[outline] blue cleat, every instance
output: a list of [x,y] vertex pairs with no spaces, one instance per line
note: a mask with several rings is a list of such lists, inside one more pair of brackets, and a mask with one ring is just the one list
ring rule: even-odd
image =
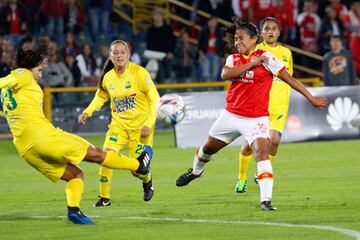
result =
[[79,209],[76,211],[68,211],[68,220],[74,223],[75,224],[94,224],[94,222],[88,217]]
[[149,146],[145,146],[144,151],[140,154],[138,158],[137,158],[140,164],[139,163],[139,167],[136,171],[136,173],[146,175],[148,174],[150,169],[150,165],[152,158],[153,152],[151,147]]

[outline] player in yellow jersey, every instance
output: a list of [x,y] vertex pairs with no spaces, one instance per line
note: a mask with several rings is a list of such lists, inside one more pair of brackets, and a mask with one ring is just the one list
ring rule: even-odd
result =
[[[89,117],[91,117],[94,111],[99,110],[109,99],[112,115],[112,119],[105,140],[103,150],[108,151],[119,153],[127,144],[130,157],[137,157],[146,146],[152,146],[156,116],[155,108],[159,99],[159,95],[148,71],[135,63],[129,62],[130,54],[128,45],[123,40],[117,40],[111,43],[109,51],[110,55],[99,78],[98,89],[94,98],[90,104],[78,118],[78,122],[84,124]],[[111,205],[110,198],[110,192],[113,170],[100,165],[99,173],[100,177],[100,199],[93,205],[96,207]],[[132,171],[133,175],[139,178],[143,181],[144,201],[150,201],[154,192],[151,174],[143,175]]]
[[152,155],[152,148],[147,146],[137,159],[119,155],[112,152],[106,152],[94,146],[82,138],[64,131],[53,126],[45,117],[43,111],[43,93],[37,82],[42,76],[42,66],[45,55],[45,51],[39,49],[35,50],[25,50],[19,49],[17,53],[16,62],[17,68],[4,78],[0,78],[1,100],[5,116],[13,136],[13,141],[18,152],[28,163],[55,183],[60,179],[66,181],[66,193],[68,209],[68,219],[76,224],[91,224],[94,222],[84,214],[79,207],[84,187],[84,178],[82,170],[77,166],[82,160],[93,163],[97,163],[105,167],[116,169],[126,169],[134,171],[140,174],[148,174]]
[[[290,91],[291,87],[286,83],[277,77],[274,77],[272,87],[270,93],[269,107],[270,131],[270,145],[269,156],[271,163],[275,158],[285,124],[288,113],[290,98]],[[290,75],[293,75],[293,60],[291,51],[277,42],[280,35],[281,27],[280,22],[275,18],[271,17],[267,17],[260,22],[261,36],[262,34],[263,41],[256,46],[259,48],[265,50],[271,53],[283,63]],[[253,152],[250,146],[245,142],[242,147],[239,159],[240,164],[239,167],[239,175],[236,184],[235,191],[238,193],[244,193],[247,189],[247,173],[250,161],[253,157]]]

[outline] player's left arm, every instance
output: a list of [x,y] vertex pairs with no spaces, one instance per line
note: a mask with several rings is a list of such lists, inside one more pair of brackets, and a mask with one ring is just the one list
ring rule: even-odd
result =
[[285,70],[279,73],[278,77],[284,81],[288,84],[295,90],[301,94],[315,107],[320,109],[327,106],[328,105],[328,101],[326,97],[322,96],[314,96],[305,88],[303,84],[301,84],[298,80],[293,77]]
[[272,54],[268,52],[264,53],[264,55],[268,57],[268,61],[267,62],[263,64],[272,74],[278,77],[284,81],[289,85],[295,90],[304,96],[314,107],[318,108],[322,108],[327,106],[327,100],[325,97],[321,96],[313,96],[298,80],[291,76],[284,65]]

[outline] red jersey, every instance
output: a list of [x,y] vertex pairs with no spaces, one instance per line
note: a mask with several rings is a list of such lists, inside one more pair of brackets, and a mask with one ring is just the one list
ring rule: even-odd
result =
[[257,49],[248,56],[245,56],[241,54],[231,54],[227,59],[224,67],[231,68],[245,64],[252,61],[253,58],[263,55],[268,57],[268,61],[247,71],[238,79],[233,79],[229,88],[226,99],[227,102],[226,109],[229,112],[242,117],[255,118],[264,116],[268,116],[269,94],[273,80],[273,76],[277,76],[281,71],[286,70],[286,67],[272,54],[263,50]]

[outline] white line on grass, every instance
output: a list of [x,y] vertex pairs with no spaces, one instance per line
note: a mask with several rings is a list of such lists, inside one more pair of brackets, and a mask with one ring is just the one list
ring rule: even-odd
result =
[[[136,216],[120,217],[115,216],[109,218],[114,218],[124,220],[136,220],[159,221],[176,221],[190,223],[200,223],[221,224],[225,224],[248,225],[265,225],[283,227],[293,227],[300,228],[317,229],[322,230],[333,231],[341,233],[345,235],[348,235],[356,238],[356,240],[360,240],[360,232],[343,228],[331,226],[312,225],[296,224],[285,223],[269,222],[261,222],[263,221],[258,222],[254,221],[237,221],[215,220],[188,219],[174,218],[156,218]],[[30,218],[39,219],[63,218],[66,216],[34,216]],[[101,216],[91,216],[91,218],[98,218]]]

